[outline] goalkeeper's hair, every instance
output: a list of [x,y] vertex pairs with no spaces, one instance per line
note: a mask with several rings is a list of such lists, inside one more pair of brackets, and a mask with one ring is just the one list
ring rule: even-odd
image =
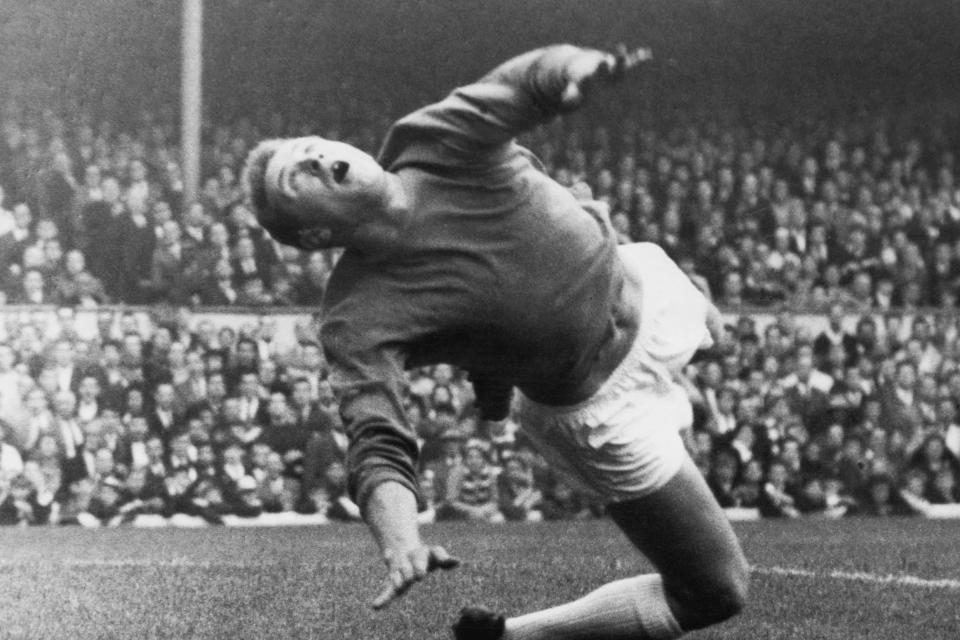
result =
[[[283,139],[268,139],[261,142],[248,154],[242,176],[242,183],[257,220],[262,227],[275,239],[281,243],[302,249],[299,234],[299,226],[296,219],[275,197],[272,202],[267,192],[266,179],[267,167],[272,157],[283,143]],[[287,196],[280,195],[279,200]]]

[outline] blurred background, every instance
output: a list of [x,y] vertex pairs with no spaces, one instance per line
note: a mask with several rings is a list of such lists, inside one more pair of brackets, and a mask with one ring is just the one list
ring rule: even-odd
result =
[[[505,58],[532,47],[560,41],[607,47],[619,42],[651,46],[657,58],[649,77],[658,101],[694,100],[706,108],[727,104],[763,106],[809,100],[854,104],[878,100],[928,100],[947,97],[958,88],[954,65],[960,50],[954,31],[960,8],[949,0],[906,3],[893,0],[791,2],[787,0],[602,0],[596,3],[556,0],[439,2],[428,0],[388,3],[371,0],[223,0],[206,3],[203,20],[205,100],[210,116],[223,117],[265,109],[326,105],[338,82],[352,82],[362,97],[391,98],[404,107],[473,78]],[[45,100],[51,107],[78,109],[121,120],[146,107],[178,103],[180,60],[180,2],[168,0],[107,0],[67,3],[55,0],[9,1],[0,6],[0,77],[7,95],[26,93]]]

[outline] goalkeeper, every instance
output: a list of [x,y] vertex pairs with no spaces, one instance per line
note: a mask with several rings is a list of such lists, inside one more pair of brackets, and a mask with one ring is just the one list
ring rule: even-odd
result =
[[383,608],[436,568],[453,568],[458,562],[441,547],[424,544],[418,530],[417,443],[401,404],[405,369],[444,361],[469,371],[482,419],[505,419],[516,388],[523,428],[547,459],[581,488],[605,498],[611,518],[659,571],[609,583],[575,601],[546,610],[507,619],[479,607],[465,608],[453,630],[458,639],[676,638],[684,632],[717,623],[739,612],[745,602],[748,567],[731,527],[684,448],[679,432],[691,423],[691,406],[676,377],[696,349],[709,344],[720,320],[716,310],[657,246],[645,244],[620,246],[602,207],[582,203],[544,173],[536,157],[515,142],[516,135],[579,106],[598,85],[620,80],[650,54],[644,50],[612,54],[563,44],[532,51],[504,63],[486,76],[397,121],[389,132],[377,160],[350,145],[317,137],[263,141],[249,154],[245,180],[259,222],[278,241],[307,250],[346,248],[328,283],[321,336],[350,444],[348,454],[349,488],[382,553],[388,577],[372,605]]

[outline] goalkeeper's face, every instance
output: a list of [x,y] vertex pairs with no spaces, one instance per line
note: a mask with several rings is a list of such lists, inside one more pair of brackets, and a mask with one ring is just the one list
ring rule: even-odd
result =
[[386,173],[372,156],[348,144],[313,136],[284,140],[266,166],[265,185],[269,199],[300,220],[305,228],[319,226],[329,228],[336,236],[348,231],[377,213],[385,199],[387,186]]

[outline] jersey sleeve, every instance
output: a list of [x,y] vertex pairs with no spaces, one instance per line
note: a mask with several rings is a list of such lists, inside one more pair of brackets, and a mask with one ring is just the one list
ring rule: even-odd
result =
[[362,514],[372,490],[382,482],[395,481],[408,488],[417,498],[418,505],[423,508],[416,470],[419,453],[415,432],[408,423],[401,399],[405,357],[401,350],[370,340],[376,328],[335,321],[325,325],[321,337],[331,373],[331,384],[340,406],[340,412],[349,441],[347,456],[348,486],[350,497],[360,506]]
[[440,141],[450,150],[465,155],[496,151],[511,142],[515,137],[537,125],[550,120],[563,111],[563,92],[572,77],[573,67],[587,58],[599,62],[607,56],[603,52],[569,45],[554,45],[529,52],[507,61],[476,82],[457,89],[443,100],[423,108],[398,121],[387,137],[380,155],[381,163],[388,167],[399,159],[414,137],[426,134]]

